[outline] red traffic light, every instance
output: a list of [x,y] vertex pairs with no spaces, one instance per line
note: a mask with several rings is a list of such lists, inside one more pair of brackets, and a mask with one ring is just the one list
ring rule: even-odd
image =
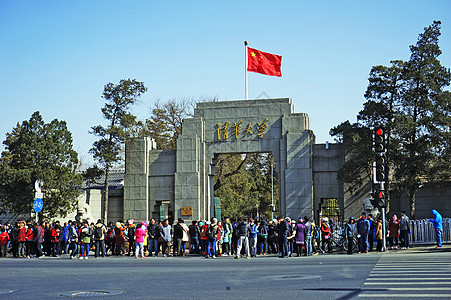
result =
[[381,128],[377,128],[375,131],[375,134],[378,136],[382,136],[383,134],[383,130]]

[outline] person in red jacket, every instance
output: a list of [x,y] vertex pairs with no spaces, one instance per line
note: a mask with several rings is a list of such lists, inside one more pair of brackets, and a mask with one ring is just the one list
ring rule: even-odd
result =
[[24,221],[20,221],[19,224],[19,228],[17,229],[18,235],[18,250],[19,258],[26,257],[25,254],[25,244],[27,239],[26,236],[27,230],[25,226],[25,222]]
[[321,224],[322,245],[322,249],[323,253],[327,250],[326,249],[325,247],[327,243],[327,249],[328,253],[332,253],[331,234],[331,228],[329,224],[329,220],[327,217],[325,217],[324,216],[323,221]]
[[6,231],[5,227],[1,227],[0,232],[0,257],[6,257],[7,251],[7,245],[10,238],[7,232]]
[[60,236],[62,232],[59,224],[55,224],[55,225],[51,230],[51,242],[52,246],[51,249],[51,253],[53,257],[56,257],[58,252],[58,248],[57,247]]
[[31,258],[35,253],[35,248],[33,240],[34,238],[34,233],[31,221],[27,221],[27,226],[26,239],[27,237],[26,244],[26,256],[27,258]]

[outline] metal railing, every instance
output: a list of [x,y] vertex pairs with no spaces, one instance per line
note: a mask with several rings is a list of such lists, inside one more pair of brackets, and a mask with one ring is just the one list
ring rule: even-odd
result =
[[[410,237],[410,243],[415,244],[431,244],[436,243],[436,235],[434,225],[426,219],[420,220],[412,220],[410,223],[411,234]],[[451,242],[451,218],[443,218],[443,236],[442,238],[443,242]]]

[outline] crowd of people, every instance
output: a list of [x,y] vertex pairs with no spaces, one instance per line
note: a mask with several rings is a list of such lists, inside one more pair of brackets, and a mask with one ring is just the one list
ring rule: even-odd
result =
[[[110,222],[106,225],[100,220],[95,223],[69,221],[65,223],[44,221],[38,224],[30,221],[19,221],[12,225],[8,222],[0,227],[0,255],[5,258],[10,252],[12,257],[25,258],[68,255],[72,259],[87,259],[93,251],[95,258],[110,255],[120,256],[127,255],[142,258],[149,256],[172,256],[201,255],[206,258],[215,258],[219,256],[232,256],[236,259],[243,257],[250,258],[259,255],[278,254],[280,258],[310,256],[322,253],[332,253],[333,249],[332,236],[336,230],[334,221],[324,217],[318,226],[307,216],[292,220],[288,217],[280,216],[272,220],[245,218],[231,219],[227,217],[218,221],[215,217],[208,221],[192,221],[189,227],[181,217],[171,226],[168,219],[160,221],[152,219],[148,222],[139,222],[135,224],[134,220]],[[346,240],[348,254],[353,254],[358,242],[358,253],[367,253],[374,250],[374,240],[376,240],[376,251],[382,251],[383,230],[381,216],[375,218],[363,212],[357,222],[352,216],[340,232]],[[409,248],[410,220],[403,211],[400,218],[394,214],[389,220],[387,228],[389,247],[393,249],[399,246],[403,249]],[[441,236],[442,216],[434,209],[432,221],[437,233],[437,247],[442,247]]]

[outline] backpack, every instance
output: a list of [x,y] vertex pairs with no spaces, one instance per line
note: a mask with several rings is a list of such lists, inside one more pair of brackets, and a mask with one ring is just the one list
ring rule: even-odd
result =
[[260,234],[262,238],[267,238],[268,234],[267,226],[263,225],[264,226],[260,226]]
[[207,236],[210,239],[214,239],[216,236],[216,232],[215,227],[217,226],[210,225],[208,229]]
[[208,227],[204,227],[203,225],[201,231],[200,236],[203,237],[207,237],[207,235]]
[[98,227],[97,225],[94,231],[94,237],[97,239],[99,239],[103,237],[103,226]]

